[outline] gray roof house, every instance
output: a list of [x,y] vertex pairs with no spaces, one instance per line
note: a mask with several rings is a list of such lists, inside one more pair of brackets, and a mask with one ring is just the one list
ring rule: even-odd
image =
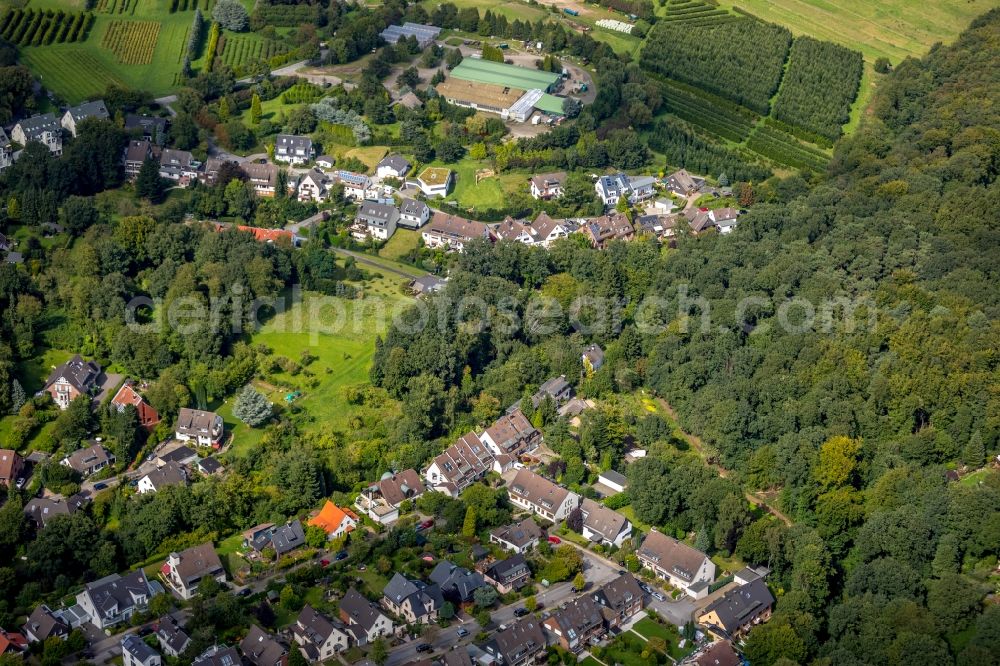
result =
[[429,576],[429,580],[438,586],[446,599],[460,604],[472,602],[475,590],[488,584],[480,573],[458,566],[447,560],[442,560],[436,566]]
[[382,178],[390,177],[397,178],[402,178],[408,173],[411,167],[410,162],[400,155],[395,154],[384,157],[378,164],[376,168],[376,175]]
[[397,571],[383,590],[382,604],[389,611],[403,618],[409,623],[429,623],[437,619],[438,612],[444,600],[440,588],[435,584],[429,585],[420,580],[408,579]]
[[240,649],[247,661],[254,666],[284,666],[287,662],[288,650],[271,636],[256,624],[251,624],[249,631],[240,644]]
[[393,633],[394,627],[392,620],[375,605],[352,587],[344,595],[339,604],[340,618],[358,645],[364,645],[380,637],[387,636]]
[[150,647],[138,636],[134,634],[126,634],[121,642],[123,662],[123,666],[160,666],[162,663],[161,655]]
[[101,630],[129,620],[134,613],[145,610],[152,595],[150,585],[142,569],[138,569],[124,576],[114,574],[87,584],[84,590],[77,595],[77,603],[89,616],[91,622]]
[[11,138],[16,142],[24,146],[33,141],[46,145],[53,154],[58,155],[62,154],[62,130],[59,119],[52,113],[45,113],[21,120],[12,129]]
[[187,649],[190,644],[191,640],[184,630],[179,626],[172,616],[166,615],[158,620],[155,633],[158,642],[162,651],[169,656],[174,657],[178,657]]
[[295,623],[291,628],[293,638],[303,656],[310,662],[326,661],[333,658],[336,653],[346,650],[349,646],[349,634],[345,626],[339,620],[331,619],[320,613],[307,604],[300,613]]
[[301,164],[310,161],[314,155],[314,149],[311,138],[304,136],[280,134],[275,137],[274,152],[274,160],[296,164]]
[[82,121],[88,118],[95,118],[101,120],[108,120],[110,117],[109,113],[103,100],[95,100],[97,101],[86,102],[66,110],[61,119],[61,126],[67,130],[73,137],[77,137],[77,125]]

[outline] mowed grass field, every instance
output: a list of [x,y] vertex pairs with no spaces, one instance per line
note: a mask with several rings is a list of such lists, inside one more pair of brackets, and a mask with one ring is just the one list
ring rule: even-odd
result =
[[122,63],[113,51],[101,45],[113,22],[123,20],[123,16],[97,13],[95,22],[85,43],[55,44],[20,49],[21,59],[40,77],[42,84],[70,103],[76,103],[99,96],[110,83],[147,91],[155,95],[165,94],[175,87],[177,76],[181,69],[193,12],[168,13],[160,7],[162,0],[141,0],[134,16],[126,17],[130,21],[157,21],[161,23],[150,63],[127,65]]
[[835,42],[861,51],[869,61],[885,55],[896,65],[907,56],[922,56],[936,41],[951,42],[975,17],[1000,4],[997,0],[941,0],[937,2],[917,2],[913,0],[880,0],[876,2],[856,0],[738,0],[729,3],[724,0],[722,4],[742,8],[766,20],[787,26],[796,35],[802,34]]

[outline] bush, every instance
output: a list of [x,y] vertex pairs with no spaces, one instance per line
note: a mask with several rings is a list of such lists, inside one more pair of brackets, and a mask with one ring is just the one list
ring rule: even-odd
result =
[[244,32],[249,26],[249,16],[244,6],[236,0],[219,0],[212,11],[213,19],[224,28],[236,32]]

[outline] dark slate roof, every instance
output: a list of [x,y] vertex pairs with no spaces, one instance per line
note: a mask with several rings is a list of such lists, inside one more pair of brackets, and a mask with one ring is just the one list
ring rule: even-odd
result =
[[141,638],[134,634],[128,634],[122,640],[122,650],[131,655],[133,659],[141,663],[145,663],[152,658],[159,657],[159,654],[145,643]]
[[757,617],[771,608],[775,600],[763,579],[758,578],[727,593],[722,597],[711,603],[704,609],[703,615],[714,611],[722,624],[721,628],[731,635],[749,624]]
[[97,100],[95,101],[85,102],[77,106],[67,109],[66,113],[68,113],[78,122],[83,119],[93,117],[100,119],[108,119],[110,116],[103,100]]
[[303,528],[301,523],[298,519],[276,528],[271,535],[271,544],[279,556],[298,548],[305,544],[305,537]]

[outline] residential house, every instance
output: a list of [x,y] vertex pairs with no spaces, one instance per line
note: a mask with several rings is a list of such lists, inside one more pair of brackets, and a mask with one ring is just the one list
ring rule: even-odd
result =
[[620,493],[625,491],[628,485],[628,479],[622,474],[614,470],[608,470],[600,474],[598,478],[598,483],[608,488],[616,493]]
[[52,112],[38,115],[19,121],[13,128],[11,134],[13,141],[25,147],[29,142],[43,143],[55,156],[61,155],[63,146],[62,137],[62,130],[59,120]]
[[304,546],[306,542],[305,539],[304,528],[299,520],[295,519],[275,528],[270,536],[270,546],[274,551],[276,556],[280,558],[284,555]]
[[0,628],[0,655],[21,656],[25,654],[28,648],[28,640],[23,634],[16,632],[10,632]]
[[200,655],[193,661],[192,666],[242,666],[242,661],[237,651],[233,647],[213,645]]
[[162,145],[166,137],[167,126],[168,122],[166,118],[156,117],[145,115],[139,115],[130,113],[125,116],[125,130],[130,133],[134,132],[146,140],[158,145]]
[[23,627],[23,633],[29,643],[43,642],[52,637],[57,637],[63,640],[69,637],[70,627],[53,613],[46,604],[41,604],[31,613]]
[[[0,127],[0,172],[13,165],[14,161],[14,155],[13,146],[10,138],[2,127]],[[1,249],[7,250],[10,247],[5,247]]]
[[134,383],[128,379],[119,389],[111,401],[120,413],[129,405],[133,406],[136,410],[139,426],[149,431],[153,430],[160,421],[160,417],[156,410],[150,405],[136,389]]
[[180,408],[175,427],[175,438],[181,441],[188,441],[193,442],[200,446],[211,446],[219,449],[223,438],[224,430],[223,418],[216,413],[188,408]]
[[42,390],[49,393],[56,404],[60,409],[65,410],[73,399],[81,395],[95,394],[100,387],[104,374],[100,366],[94,361],[84,361],[80,355],[75,355],[72,359],[56,368],[49,376]]
[[581,358],[585,371],[589,375],[598,370],[603,366],[604,358],[604,351],[598,344],[590,344],[584,351]]
[[117,457],[98,442],[94,442],[89,446],[75,451],[61,461],[62,465],[69,467],[80,475],[85,477],[95,473],[115,463]]
[[394,234],[400,215],[399,211],[395,206],[366,201],[359,206],[355,218],[355,224],[352,235],[360,234],[363,239],[369,237],[382,241],[388,240]]
[[595,184],[595,190],[606,207],[616,206],[619,200],[625,196],[631,205],[653,197],[655,178],[648,176],[629,176],[623,173],[618,173],[599,177]]
[[187,446],[182,445],[158,456],[157,461],[157,465],[162,466],[171,463],[181,466],[189,466],[198,461],[198,455],[196,451]]
[[123,160],[126,179],[130,181],[134,181],[140,171],[145,160],[157,158],[158,152],[155,146],[147,139],[130,140],[124,154]]
[[420,296],[439,292],[445,288],[447,281],[432,275],[427,275],[413,279],[410,284],[410,288],[416,296]]
[[327,499],[324,505],[317,515],[308,520],[306,524],[323,529],[331,540],[350,532],[354,530],[357,525],[359,519],[350,509],[342,509]]
[[413,229],[418,229],[424,225],[430,218],[431,212],[427,204],[419,200],[403,198],[399,208],[399,218],[397,224],[403,227]]
[[446,197],[454,181],[454,173],[449,169],[441,167],[427,167],[417,176],[415,180],[407,181],[407,185],[412,185],[417,187],[426,197]]
[[434,568],[429,576],[429,580],[439,588],[444,598],[458,605],[473,603],[475,590],[488,585],[481,573],[458,566],[447,560],[441,560]]
[[679,196],[686,197],[697,192],[705,185],[705,179],[691,175],[686,169],[681,169],[667,177],[664,182],[667,189],[671,192]]
[[735,639],[742,636],[753,626],[767,621],[770,617],[775,600],[763,579],[758,577],[728,592],[705,607],[698,616],[698,623],[708,629],[709,633],[720,639]]
[[640,216],[635,219],[635,226],[639,232],[651,235],[657,238],[669,238],[675,236],[678,232],[678,215],[660,214],[649,214]]
[[531,398],[532,406],[537,409],[546,397],[551,398],[557,408],[571,398],[573,394],[573,388],[567,381],[565,375],[551,378],[542,384],[539,389]]
[[159,644],[161,651],[168,656],[177,658],[191,645],[191,639],[179,625],[173,617],[168,614],[159,619],[156,626],[155,635]]
[[303,202],[321,202],[329,199],[330,187],[333,181],[325,174],[317,169],[312,169],[299,177],[294,187],[298,201]]
[[162,149],[160,157],[159,175],[163,178],[174,182],[182,187],[186,187],[198,178],[200,163],[195,160],[191,152],[173,149]]
[[534,618],[525,618],[496,633],[483,647],[486,653],[493,657],[496,662],[505,666],[523,666],[536,662],[546,655],[547,645],[545,637],[540,624]]
[[522,454],[533,450],[543,441],[541,432],[534,428],[520,409],[515,409],[511,413],[500,416],[480,437],[481,441],[488,446],[495,456],[508,456],[515,460]]
[[580,231],[595,248],[604,248],[611,242],[615,240],[629,241],[635,234],[635,229],[625,214],[615,210],[601,216],[589,219],[580,227]]
[[161,666],[162,662],[161,655],[145,643],[142,638],[134,634],[126,634],[121,640],[122,660],[123,666]]
[[529,517],[518,522],[495,528],[490,533],[489,542],[498,544],[506,550],[519,554],[532,550],[545,535],[533,518]]
[[246,174],[249,183],[257,196],[265,198],[272,198],[276,195],[280,169],[272,164],[263,164],[251,162],[245,162],[240,165],[240,169]]
[[149,472],[139,480],[136,489],[139,494],[154,493],[159,491],[169,486],[187,485],[187,473],[181,465],[173,461],[168,461],[161,466]]
[[146,610],[153,593],[144,571],[140,568],[124,576],[112,574],[94,582],[87,583],[84,589],[76,597],[77,603],[89,618],[90,622],[101,630],[126,622],[136,613]]
[[422,232],[422,237],[426,246],[431,249],[440,248],[462,252],[466,244],[476,239],[487,239],[492,240],[493,236],[489,228],[486,224],[436,211],[430,221]]
[[288,650],[255,623],[250,626],[248,633],[240,643],[240,649],[246,661],[255,666],[286,666],[288,662]]
[[343,187],[343,194],[344,198],[358,202],[364,201],[368,196],[372,189],[371,179],[366,175],[343,170],[335,172],[336,179]]
[[556,636],[560,646],[567,650],[578,652],[587,646],[592,639],[596,640],[604,631],[604,619],[599,605],[589,596],[580,596],[565,604],[543,621],[544,628]]
[[589,498],[583,498],[580,508],[583,514],[582,536],[590,541],[608,546],[621,547],[625,540],[631,536],[632,530],[632,524],[625,516]]
[[744,662],[740,655],[736,653],[731,642],[727,640],[724,640],[715,642],[704,648],[697,651],[679,663],[689,666],[743,666]]
[[192,547],[179,553],[174,552],[170,553],[166,561],[161,567],[161,573],[169,586],[183,599],[190,599],[197,593],[197,589],[202,580],[210,578],[214,579],[221,583],[226,582],[226,573],[211,541],[198,546]]
[[400,155],[395,154],[393,155],[388,155],[379,162],[376,168],[376,175],[380,178],[404,178],[411,168],[410,162]]
[[440,588],[435,584],[428,585],[422,581],[405,577],[397,571],[385,587],[383,591],[382,604],[386,609],[403,619],[409,624],[417,623],[428,624],[436,620],[443,601],[443,597]]
[[638,583],[631,573],[623,573],[616,578],[606,583],[591,594],[592,600],[603,608],[603,614],[608,628],[619,628],[627,622],[643,608],[644,602],[643,592]]
[[488,560],[480,563],[477,567],[482,569],[482,573],[486,582],[494,586],[502,594],[506,594],[524,587],[530,578],[531,572],[523,554],[519,553],[507,559],[490,562]]
[[636,553],[643,567],[651,570],[658,578],[668,581],[672,586],[682,590],[689,596],[695,599],[700,599],[707,596],[709,586],[715,578],[716,565],[703,553],[673,538],[659,532],[654,529],[647,536]]
[[95,118],[99,120],[108,120],[110,116],[103,100],[98,100],[90,102],[85,102],[77,106],[72,107],[66,110],[61,119],[61,126],[68,131],[73,137],[77,137],[78,127],[79,123],[88,118]]
[[323,169],[332,169],[334,166],[336,161],[334,157],[329,155],[322,155],[317,157],[315,161],[315,165]]
[[398,473],[386,472],[379,481],[364,489],[355,501],[356,508],[367,515],[373,520],[381,524],[390,524],[398,520],[401,505],[407,501],[411,501],[423,493],[426,489],[418,473],[411,468]]
[[202,475],[209,476],[221,474],[224,470],[224,466],[214,457],[206,457],[199,460],[197,464],[197,469]]
[[580,496],[527,469],[520,469],[508,486],[508,495],[510,500],[514,505],[541,516],[553,522],[558,522],[564,519],[575,508],[579,505]]
[[42,497],[38,498],[32,498],[25,506],[23,512],[28,520],[32,522],[38,530],[43,529],[49,521],[58,516],[70,515],[86,505],[89,501],[88,497],[81,492],[67,499]]
[[561,197],[564,192],[564,188],[567,176],[566,172],[557,172],[553,173],[540,174],[533,176],[530,180],[530,188],[531,196],[535,199],[544,199],[546,200]]
[[347,650],[349,646],[349,634],[343,623],[338,620],[329,618],[317,611],[307,604],[300,613],[295,623],[291,628],[293,638],[303,656],[311,663],[330,660],[334,658],[337,653]]
[[434,490],[456,497],[466,488],[484,476],[493,468],[496,461],[488,446],[484,444],[473,431],[460,438],[434,459],[424,474],[427,486]]
[[378,638],[389,636],[394,632],[393,621],[374,604],[352,587],[345,594],[339,603],[340,618],[357,644],[363,646]]
[[314,158],[314,150],[311,139],[306,136],[280,134],[275,137],[274,152],[274,161],[279,162],[284,162],[296,165],[305,164]]
[[0,484],[9,488],[14,487],[21,475],[24,464],[24,460],[22,456],[15,451],[8,449],[0,449]]

